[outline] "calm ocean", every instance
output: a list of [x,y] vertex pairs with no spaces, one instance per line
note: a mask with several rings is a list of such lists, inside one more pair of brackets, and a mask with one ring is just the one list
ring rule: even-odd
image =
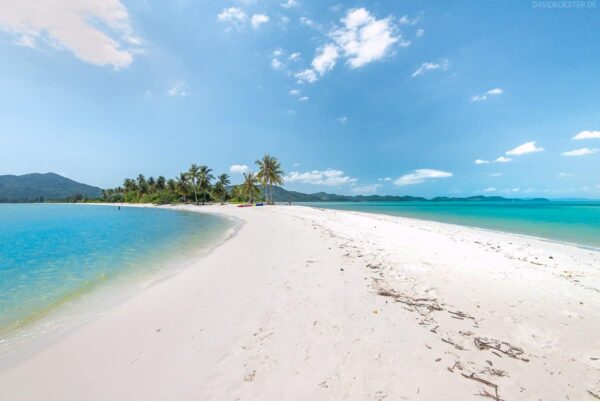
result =
[[132,282],[151,280],[174,271],[193,256],[215,244],[235,225],[234,221],[217,216],[186,212],[155,209],[84,205],[34,204],[0,204],[0,339],[21,327],[37,321],[55,311],[98,292],[102,288],[118,286],[125,287]]
[[532,236],[589,247],[600,249],[600,201],[577,202],[555,201],[548,202],[516,201],[514,202],[330,202],[304,203],[308,206],[393,215],[450,223]]

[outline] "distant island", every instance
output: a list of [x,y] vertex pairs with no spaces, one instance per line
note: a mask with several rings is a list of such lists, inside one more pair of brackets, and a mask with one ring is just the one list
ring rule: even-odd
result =
[[[78,182],[54,173],[35,173],[18,176],[14,175],[0,175],[0,203],[57,202],[72,202],[93,201],[165,204],[187,202],[212,202],[231,201],[235,202],[256,201],[265,201],[265,185],[261,184],[260,174],[246,173],[243,185],[230,185],[228,174],[221,174],[213,184],[212,169],[203,166],[196,166],[200,178],[193,185],[189,177],[189,172],[183,173],[177,179],[167,180],[163,177],[154,178],[150,177],[146,178],[141,174],[135,179],[125,179],[123,187],[112,189],[103,189]],[[525,199],[517,199],[498,196],[440,197],[430,198],[407,196],[379,195],[342,195],[320,192],[308,194],[284,189],[279,185],[270,185],[268,192],[269,202],[277,203],[288,202],[456,202],[468,202],[535,201],[550,201],[545,198]],[[196,195],[194,198],[194,187],[196,187]]]
[[0,175],[0,203],[21,203],[34,202],[57,201],[80,201],[90,199],[99,199],[102,195],[102,190],[96,187],[80,183],[52,172],[43,174],[36,173],[21,175]]

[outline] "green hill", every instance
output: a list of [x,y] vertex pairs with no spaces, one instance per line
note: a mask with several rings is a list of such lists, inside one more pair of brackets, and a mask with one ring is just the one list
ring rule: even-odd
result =
[[93,199],[101,196],[101,189],[99,188],[80,183],[54,173],[38,174],[40,173],[35,173],[17,176],[13,175],[0,175],[0,202],[24,202],[55,201],[78,198]]

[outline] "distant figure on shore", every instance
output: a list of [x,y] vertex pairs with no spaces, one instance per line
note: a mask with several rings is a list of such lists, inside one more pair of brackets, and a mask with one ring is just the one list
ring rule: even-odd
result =
[[118,208],[119,212],[121,210],[121,206],[119,204]]
[[291,198],[289,198],[288,201],[288,205],[291,205]]

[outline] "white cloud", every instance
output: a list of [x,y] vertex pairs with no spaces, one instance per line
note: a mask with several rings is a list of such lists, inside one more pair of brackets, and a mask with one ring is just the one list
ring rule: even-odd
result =
[[251,24],[254,29],[258,29],[261,25],[267,23],[269,20],[269,16],[262,14],[253,14],[251,20]]
[[118,0],[93,0],[15,1],[5,0],[0,2],[0,29],[18,36],[16,44],[33,48],[38,47],[38,42],[43,42],[55,49],[66,48],[82,61],[99,66],[111,66],[116,70],[127,67],[132,63],[134,55],[140,53],[141,39],[135,36],[127,8]]
[[277,58],[273,58],[270,63],[272,68],[276,70],[279,70],[283,68],[284,66],[284,64]]
[[416,18],[411,18],[406,15],[404,15],[398,19],[399,24],[402,25],[416,25],[420,19],[420,16],[414,17]]
[[299,61],[301,58],[301,53],[297,52],[290,54],[289,59],[291,61]]
[[509,156],[520,156],[526,154],[540,152],[545,150],[545,149],[541,147],[537,147],[535,141],[531,141],[518,146],[504,153]]
[[289,94],[293,96],[297,96],[302,92],[298,89],[293,89],[289,91]]
[[188,91],[187,91],[185,82],[181,81],[177,81],[167,92],[168,97],[169,96],[176,97],[181,97],[188,96]]
[[276,48],[271,54],[272,57],[281,57],[284,53],[283,49],[279,48]]
[[374,18],[365,8],[357,8],[348,10],[342,21],[344,26],[333,31],[330,35],[342,51],[348,62],[352,68],[359,68],[371,62],[379,60],[386,56],[392,49],[395,43],[400,42],[407,45],[408,42],[401,41],[402,38],[393,24],[391,18],[379,19]]
[[223,9],[221,13],[217,15],[217,19],[221,22],[228,23],[233,26],[239,29],[244,25],[247,19],[247,15],[245,13],[241,8],[235,7],[231,7],[226,9]]
[[392,178],[390,177],[386,177],[382,178],[378,178],[378,181],[382,181],[387,182],[392,181]]
[[295,77],[298,81],[298,83],[312,83],[316,81],[317,79],[317,75],[314,70],[310,69],[306,69],[306,70],[299,72],[294,75]]
[[512,159],[507,157],[501,156],[493,160],[497,163],[506,163],[511,161]]
[[502,176],[502,173],[496,172],[498,173],[492,173],[491,172],[490,177],[497,177]]
[[573,174],[569,173],[561,172],[556,176],[559,178],[564,178],[573,176]]
[[495,88],[490,90],[489,90],[482,94],[478,95],[471,96],[469,100],[472,102],[478,102],[486,100],[490,96],[495,96],[499,95],[503,93],[503,89],[499,88]]
[[338,50],[335,45],[329,44],[319,49],[319,54],[313,59],[312,64],[313,69],[322,76],[327,72],[334,68],[336,61],[339,56]]
[[563,151],[562,156],[566,156],[570,157],[581,156],[590,155],[598,152],[600,149],[595,148],[591,149],[586,147],[582,148],[564,152]]
[[496,192],[497,190],[497,188],[493,187],[487,187],[489,188],[485,188],[482,192],[488,192],[486,193],[492,192]]
[[376,193],[377,189],[382,185],[380,184],[372,184],[374,185],[356,186],[352,187],[351,191],[355,194],[362,195],[370,195]]
[[300,16],[300,23],[309,27],[313,28],[317,26],[317,24],[312,20],[306,17],[302,16],[301,18]]
[[446,71],[449,67],[449,62],[447,58],[443,58],[436,62],[426,62],[422,63],[420,67],[412,74],[412,78],[423,74],[428,71],[439,70]]
[[488,164],[491,163],[487,160],[480,159],[476,159],[474,162],[474,164],[479,165]]
[[307,102],[309,99],[309,97],[305,96],[303,96],[298,99],[298,100],[302,102]]
[[295,0],[288,0],[284,3],[279,4],[283,7],[283,8],[288,9],[295,7],[296,7],[300,4]]
[[249,167],[247,165],[243,164],[234,164],[229,169],[231,173],[241,174],[248,171],[249,169]]
[[287,175],[284,178],[286,182],[296,182],[317,185],[337,186],[338,185],[352,184],[356,183],[357,179],[345,175],[343,171],[331,169],[321,171],[317,170],[302,173],[298,172],[292,172]]
[[600,139],[600,131],[596,131],[584,130],[575,135],[572,139],[575,140],[596,139]]
[[430,169],[416,169],[412,173],[404,175],[398,178],[394,182],[394,184],[399,186],[412,185],[422,183],[429,179],[442,178],[452,177],[454,175],[451,173],[438,170]]
[[419,28],[416,32],[416,37],[420,37],[424,36],[425,32],[425,30],[421,28]]
[[347,124],[348,120],[349,119],[345,116],[343,116],[338,118],[335,120],[342,124]]

